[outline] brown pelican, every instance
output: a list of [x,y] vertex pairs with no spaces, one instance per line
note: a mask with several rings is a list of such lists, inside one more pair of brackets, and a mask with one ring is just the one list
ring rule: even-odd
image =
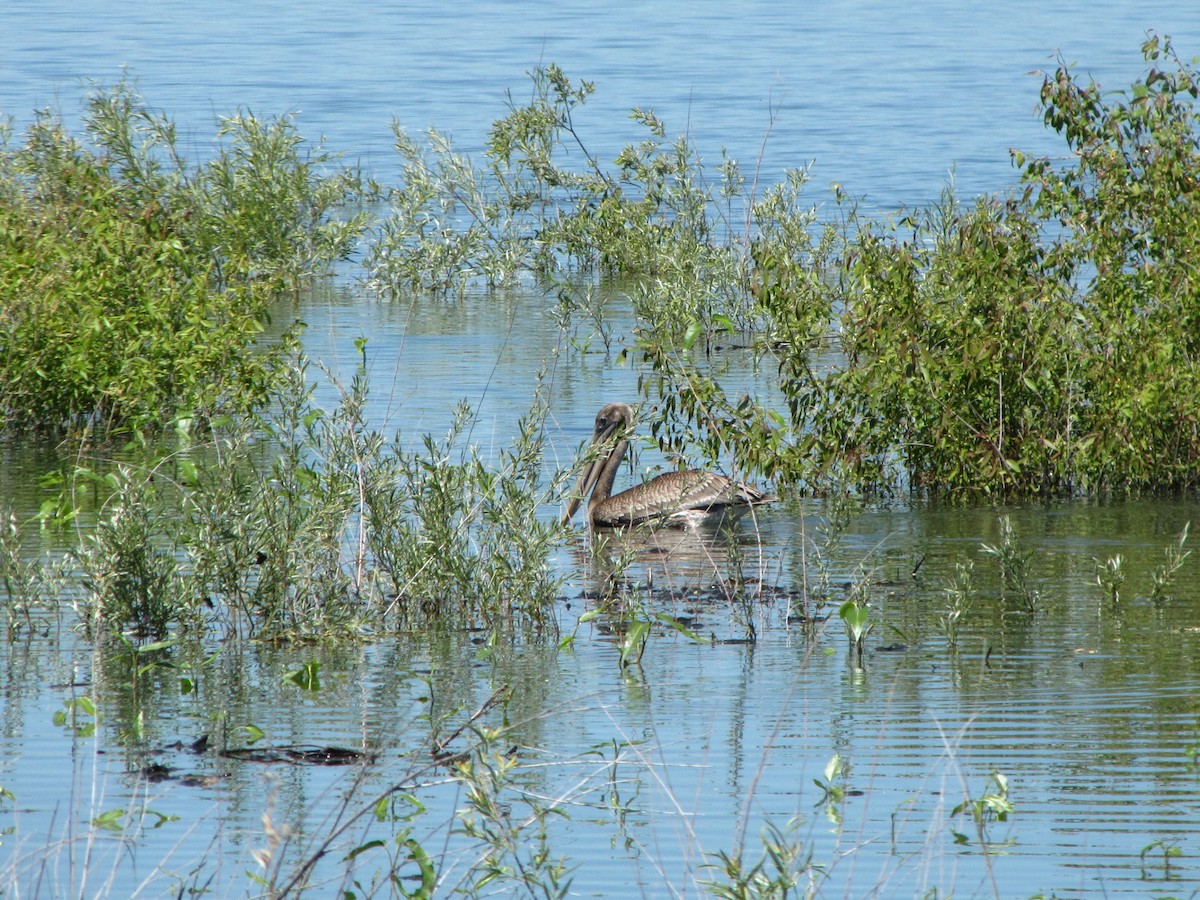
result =
[[629,446],[628,433],[633,423],[633,410],[627,403],[614,402],[603,407],[596,416],[592,445],[599,451],[584,468],[562,519],[564,525],[568,523],[589,491],[588,514],[591,526],[626,526],[654,520],[687,528],[737,517],[751,507],[774,500],[753,487],[715,473],[697,470],[664,473],[644,483],[610,497],[616,474]]

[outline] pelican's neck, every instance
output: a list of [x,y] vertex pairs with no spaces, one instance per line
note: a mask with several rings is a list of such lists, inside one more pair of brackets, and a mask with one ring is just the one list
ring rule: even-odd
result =
[[629,440],[620,440],[612,448],[604,459],[601,471],[591,495],[589,502],[589,510],[608,499],[611,495],[618,470],[629,446]]

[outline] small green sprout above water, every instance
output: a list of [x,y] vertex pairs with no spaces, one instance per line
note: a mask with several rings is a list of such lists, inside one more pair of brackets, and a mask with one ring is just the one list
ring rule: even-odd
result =
[[839,616],[842,620],[855,655],[856,665],[861,668],[863,663],[864,646],[866,638],[875,626],[870,620],[870,607],[865,580],[861,580],[851,588],[850,597],[839,609]]
[[175,668],[175,663],[159,654],[175,646],[175,638],[171,637],[166,640],[140,644],[134,643],[127,634],[117,635],[121,643],[121,649],[116,658],[127,661],[133,684],[134,695],[137,695],[137,679],[161,668]]
[[955,564],[955,574],[950,586],[945,589],[949,606],[939,621],[939,625],[949,645],[954,648],[958,645],[960,621],[969,609],[974,593],[973,583],[974,563],[972,559],[962,559]]
[[1164,840],[1156,840],[1142,848],[1139,854],[1143,879],[1149,877],[1147,857],[1152,855],[1156,857],[1161,853],[1162,878],[1171,878],[1171,868],[1172,860],[1183,857],[1183,852],[1179,846]]
[[246,743],[251,744],[263,739],[266,735],[265,731],[252,723],[248,723],[237,730],[241,732],[245,735]]
[[199,690],[201,670],[210,668],[220,654],[220,649],[203,659],[200,663],[186,666],[178,678],[180,694],[185,696],[194,694]]
[[284,675],[282,680],[286,683],[290,683],[304,690],[315,692],[320,690],[321,686],[319,675],[320,663],[315,660],[310,660],[299,668]]
[[414,820],[427,810],[427,806],[411,792],[390,792],[378,800],[373,808],[374,818],[379,822],[409,822]]
[[107,811],[92,819],[91,824],[98,828],[110,831],[119,832],[125,830],[126,824],[127,811],[122,808],[117,808]]
[[63,704],[64,708],[55,712],[53,716],[53,721],[56,726],[69,729],[74,737],[83,738],[94,736],[99,715],[95,706],[91,699],[85,696],[67,699]]
[[606,621],[613,632],[619,635],[619,665],[622,670],[638,665],[644,653],[653,626],[657,624],[671,628],[686,638],[699,643],[707,643],[708,639],[696,633],[675,617],[663,612],[651,612],[647,606],[649,585],[626,592],[624,574],[626,568],[622,567],[620,576],[610,579],[610,598],[600,606],[581,615],[578,620],[579,625],[599,619]]
[[673,616],[662,612],[653,614],[649,619],[637,619],[633,621],[623,638],[621,646],[621,664],[623,669],[632,663],[639,663],[644,651],[651,624],[656,623],[669,627],[688,639],[698,643],[709,643],[709,639],[694,632]]
[[823,772],[823,779],[813,779],[814,784],[822,790],[823,794],[818,803],[827,801],[837,803],[844,799],[845,793],[845,788],[835,783],[839,779],[844,779],[849,771],[849,765],[844,761],[839,753],[835,753],[828,762]]
[[649,634],[650,624],[646,619],[635,618],[627,624],[620,642],[620,667],[624,669],[640,663]]
[[168,823],[172,822],[179,821],[179,816],[171,814],[162,813],[156,810],[146,808],[142,810],[142,815],[154,819],[151,828],[157,829]]
[[839,753],[835,753],[828,762],[823,772],[823,779],[813,779],[813,783],[823,792],[815,805],[825,804],[824,812],[832,824],[840,827],[842,820],[841,804],[847,794],[844,784],[851,768],[843,759]]
[[1155,603],[1163,600],[1173,585],[1176,576],[1191,551],[1184,548],[1190,529],[1190,521],[1183,528],[1175,542],[1164,550],[1164,561],[1156,567],[1152,574],[1151,598]]
[[1095,560],[1096,581],[1113,607],[1118,606],[1120,601],[1120,590],[1126,578],[1123,568],[1124,561],[1122,555],[1118,554],[1103,561]]
[[149,819],[153,820],[150,827],[156,829],[167,823],[180,820],[178,816],[162,813],[149,808],[144,808],[138,812],[132,814],[121,808],[116,808],[102,813],[91,820],[91,824],[95,827],[109,831],[118,832],[126,831],[134,822],[135,816],[139,820],[138,824],[144,825],[144,820]]
[[1037,610],[1038,592],[1029,584],[1029,563],[1032,555],[1031,551],[1023,549],[1017,541],[1010,517],[1006,514],[999,519],[1001,538],[997,545],[983,544],[981,548],[982,552],[997,559],[1000,567],[1001,591],[1001,598],[1006,600],[1013,595],[1021,602],[1026,612],[1032,613]]
[[[969,812],[975,826],[979,842],[986,850],[990,846],[986,835],[988,827],[992,821],[1006,822],[1009,814],[1015,809],[1008,797],[1008,778],[998,771],[993,771],[989,776],[990,788],[978,799],[966,799],[953,808],[950,816],[955,817]],[[971,843],[967,834],[951,829],[956,844],[965,845]]]
[[623,670],[640,663],[650,632],[651,618],[639,600],[628,604],[624,609],[620,608],[623,604],[614,608],[604,607],[592,610],[579,617],[579,623],[584,624],[598,618],[607,619],[611,628],[619,635],[619,667]]

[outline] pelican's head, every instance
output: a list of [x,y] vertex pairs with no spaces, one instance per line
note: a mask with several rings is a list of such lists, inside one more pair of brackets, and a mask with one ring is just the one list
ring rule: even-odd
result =
[[633,426],[635,418],[633,409],[629,404],[618,402],[613,402],[604,406],[597,414],[595,421],[592,441],[594,445],[607,442],[613,434],[622,433]]
[[[614,450],[624,441],[635,420],[634,409],[627,403],[613,402],[604,406],[596,415],[588,461],[581,474],[561,521],[564,526],[569,522],[582,502],[593,490],[613,455]],[[625,454],[623,447],[613,463],[614,468]]]

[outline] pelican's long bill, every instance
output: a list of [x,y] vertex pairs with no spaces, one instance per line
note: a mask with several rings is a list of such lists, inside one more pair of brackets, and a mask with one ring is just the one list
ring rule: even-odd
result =
[[594,527],[621,527],[651,521],[687,527],[712,524],[736,517],[750,509],[774,499],[751,486],[715,473],[699,470],[666,473],[615,495],[612,491],[619,467],[628,449],[628,434],[633,424],[633,409],[627,404],[617,402],[606,405],[597,413],[590,451],[593,455],[582,471],[562,518],[565,526],[587,496],[589,524]]
[[633,416],[632,408],[626,404],[614,403],[605,406],[596,417],[589,453],[595,453],[584,468],[570,497],[570,501],[562,519],[562,524],[567,525],[584,499],[590,495],[595,499],[594,489],[609,468],[610,459],[612,463],[605,498],[611,491],[617,470],[627,451],[628,441],[623,434],[615,445],[610,445],[610,441],[632,424]]

